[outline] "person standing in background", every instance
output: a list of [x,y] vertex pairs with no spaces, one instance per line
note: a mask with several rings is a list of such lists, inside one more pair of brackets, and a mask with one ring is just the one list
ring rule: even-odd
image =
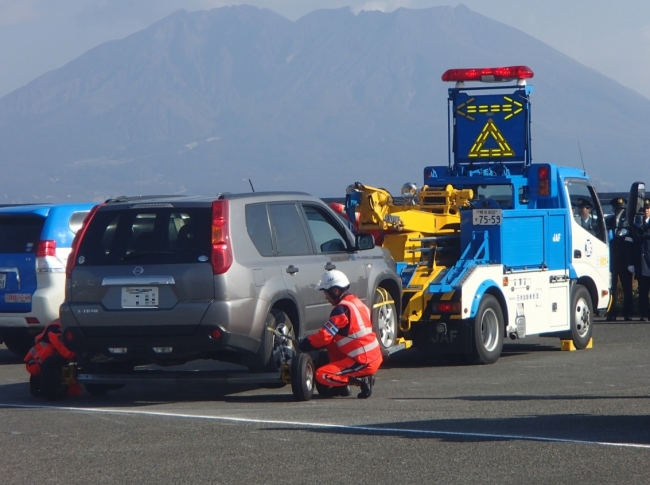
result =
[[628,252],[629,256],[628,263],[628,270],[635,275],[638,283],[638,289],[639,293],[638,302],[639,312],[641,316],[639,321],[649,321],[650,317],[650,300],[649,296],[650,288],[650,200],[645,199],[643,209],[643,226],[633,228],[631,240],[632,246],[632,250]]
[[623,198],[615,198],[609,201],[614,211],[613,215],[608,217],[607,223],[609,235],[610,251],[611,292],[612,304],[607,315],[607,321],[616,321],[618,315],[617,298],[618,281],[619,281],[623,292],[624,310],[624,320],[631,321],[634,313],[632,288],[633,278],[633,274],[628,269],[628,259],[627,255],[628,247],[625,234],[620,234],[620,229],[629,228],[626,218],[626,212],[627,200]]

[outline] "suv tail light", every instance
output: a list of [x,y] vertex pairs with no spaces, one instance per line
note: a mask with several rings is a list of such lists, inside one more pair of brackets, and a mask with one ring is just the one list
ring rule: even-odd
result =
[[211,261],[214,274],[223,274],[231,267],[233,260],[232,251],[229,234],[229,223],[228,225],[229,206],[227,200],[218,200],[212,202],[212,242]]
[[56,241],[52,240],[43,240],[38,243],[36,255],[36,257],[56,256]]
[[43,273],[64,272],[66,263],[56,257],[56,241],[52,240],[40,240],[37,246],[36,255],[36,269],[38,273]]
[[93,207],[86,216],[84,220],[80,229],[76,233],[72,243],[71,250],[70,254],[69,254],[66,266],[66,277],[70,278],[77,259],[78,249],[80,242],[84,235],[90,222],[94,216],[100,206],[105,204],[100,204]]

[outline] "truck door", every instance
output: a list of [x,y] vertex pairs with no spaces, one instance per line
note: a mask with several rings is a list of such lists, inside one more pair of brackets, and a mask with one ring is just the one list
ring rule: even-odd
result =
[[[568,198],[571,204],[572,216],[570,223],[571,241],[571,265],[576,277],[589,276],[600,290],[609,288],[609,250],[604,215],[594,188],[586,180],[572,179],[565,182]],[[594,309],[607,307],[608,302],[608,296],[603,297],[599,290],[600,301],[592,301]]]

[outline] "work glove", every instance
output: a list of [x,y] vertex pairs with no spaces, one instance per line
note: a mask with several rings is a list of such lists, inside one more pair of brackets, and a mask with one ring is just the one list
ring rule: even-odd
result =
[[629,265],[627,268],[630,273],[634,274],[635,270],[634,266],[633,265]]
[[307,337],[302,337],[304,338],[299,339],[298,348],[301,352],[307,352],[312,351],[317,349],[313,346]]

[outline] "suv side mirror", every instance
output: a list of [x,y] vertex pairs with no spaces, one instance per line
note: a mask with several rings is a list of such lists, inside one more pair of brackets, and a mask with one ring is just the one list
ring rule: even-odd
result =
[[367,250],[375,248],[375,242],[374,237],[370,234],[358,234],[355,238],[355,246],[360,250]]

